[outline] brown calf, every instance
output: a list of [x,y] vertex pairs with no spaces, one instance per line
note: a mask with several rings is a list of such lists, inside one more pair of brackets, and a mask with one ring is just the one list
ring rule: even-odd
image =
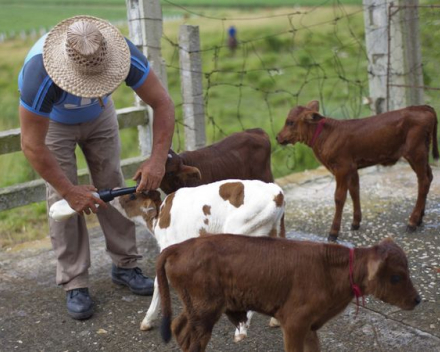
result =
[[262,129],[256,128],[235,133],[212,145],[193,151],[187,151],[177,154],[170,150],[168,159],[166,163],[166,171],[160,187],[164,193],[169,194],[183,187],[193,187],[214,182],[228,179],[255,180],[260,180],[266,182],[274,182],[271,170],[271,144],[268,136]]
[[432,152],[434,159],[439,159],[439,154],[437,136],[437,117],[433,108],[429,106],[414,106],[366,118],[341,121],[319,115],[319,101],[312,101],[306,106],[298,106],[290,110],[284,126],[276,138],[279,143],[284,145],[288,144],[303,143],[311,147],[318,160],[334,175],[336,180],[335,201],[336,209],[332,226],[329,235],[329,240],[336,240],[340,230],[342,214],[348,190],[353,202],[353,215],[352,230],[359,229],[362,216],[360,202],[358,169],[379,164],[387,166],[395,164],[402,156],[408,161],[418,178],[418,195],[416,203],[408,223],[408,230],[413,231],[421,224],[424,215],[426,200],[433,177],[431,168],[429,164],[429,148],[432,140]]
[[263,237],[259,238],[235,235],[216,235],[192,239],[166,248],[159,256],[156,267],[163,312],[162,336],[166,342],[171,338],[170,326],[172,313],[168,280],[177,292],[183,304],[183,311],[172,323],[173,334],[184,352],[205,352],[214,325],[224,312],[234,325],[244,317],[248,309],[277,318],[283,331],[285,352],[321,351],[317,331],[329,320],[344,310],[354,297],[355,289],[366,295],[373,295],[378,299],[406,310],[412,310],[421,300],[409,276],[407,259],[402,249],[389,238],[374,247],[352,249],[336,244],[305,242]]

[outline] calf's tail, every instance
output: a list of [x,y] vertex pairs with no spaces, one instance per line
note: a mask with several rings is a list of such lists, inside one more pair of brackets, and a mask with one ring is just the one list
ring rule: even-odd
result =
[[171,330],[171,321],[172,317],[171,300],[168,280],[167,277],[165,267],[168,255],[167,256],[168,251],[163,251],[159,257],[156,264],[156,273],[158,281],[158,284],[161,301],[162,313],[161,334],[162,338],[166,343],[170,341],[172,335]]
[[284,212],[280,220],[280,232],[279,237],[284,238],[286,238],[285,224],[285,220],[284,219],[285,215]]
[[432,150],[433,158],[436,160],[440,159],[439,158],[439,151],[438,146],[437,131],[438,121],[436,112],[433,110],[435,118],[435,121],[433,131],[433,145]]

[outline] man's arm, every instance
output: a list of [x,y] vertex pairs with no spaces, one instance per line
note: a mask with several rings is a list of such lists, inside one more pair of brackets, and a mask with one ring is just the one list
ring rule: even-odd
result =
[[165,165],[167,158],[168,152],[171,146],[173,133],[174,133],[175,115],[173,101],[153,71],[151,70],[143,84],[135,90],[136,94],[147,104],[154,110],[153,131],[153,144],[151,157],[144,162],[142,164],[136,172],[133,178],[135,180],[140,180],[137,191],[158,189],[165,172]]
[[84,186],[78,186],[71,183],[60,167],[55,158],[45,144],[45,139],[49,125],[49,119],[33,113],[21,106],[20,105],[19,110],[21,129],[21,149],[35,171],[57,191],[62,197],[66,199],[71,207],[75,210],[80,213],[84,212],[89,214],[91,209],[95,214],[97,210],[96,203],[102,206],[106,207],[105,203],[91,194],[92,191],[96,191],[95,187],[90,185]]

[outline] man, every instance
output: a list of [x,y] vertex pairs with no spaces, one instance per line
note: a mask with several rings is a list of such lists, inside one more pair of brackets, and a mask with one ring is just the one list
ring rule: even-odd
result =
[[[124,186],[124,181],[120,167],[120,143],[118,125],[111,94],[124,80],[143,101],[152,107],[154,114],[152,155],[138,168],[133,179],[138,181],[137,192],[158,188],[165,171],[165,164],[174,129],[174,106],[170,97],[150,67],[147,60],[132,43],[122,36],[116,27],[101,19],[88,16],[77,16],[63,21],[37,42],[29,52],[19,76],[20,102],[19,113],[21,126],[22,150],[32,166],[47,183],[47,207],[63,197],[78,214],[62,223],[49,219],[51,241],[57,257],[57,267],[56,282],[66,290],[68,314],[75,319],[87,319],[93,315],[93,303],[89,294],[88,269],[90,265],[90,252],[88,235],[83,214],[96,213],[105,236],[107,250],[112,261],[112,280],[116,283],[128,286],[134,294],[151,295],[154,287],[152,279],[143,276],[136,263],[140,257],[137,252],[134,224],[119,214],[116,210],[91,194],[95,190]],[[92,185],[77,185],[76,145],[80,146],[87,161],[92,181]]]

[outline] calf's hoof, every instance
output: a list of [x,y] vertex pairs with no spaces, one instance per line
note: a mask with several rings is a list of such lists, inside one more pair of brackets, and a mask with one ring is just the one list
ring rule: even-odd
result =
[[339,235],[334,235],[330,234],[328,237],[328,242],[337,242],[338,236]]
[[279,321],[275,318],[273,316],[270,320],[269,325],[271,327],[279,327],[280,325]]
[[417,228],[417,226],[409,224],[408,224],[406,228],[407,232],[415,232]]
[[352,224],[351,226],[351,230],[355,230],[353,231],[358,230],[359,230],[360,226],[360,224]]
[[140,326],[140,330],[143,331],[148,331],[152,329],[153,328],[152,324],[150,324],[146,322],[142,321]]
[[239,342],[245,339],[248,336],[245,334],[241,333],[239,334],[234,336],[234,342],[238,343]]

